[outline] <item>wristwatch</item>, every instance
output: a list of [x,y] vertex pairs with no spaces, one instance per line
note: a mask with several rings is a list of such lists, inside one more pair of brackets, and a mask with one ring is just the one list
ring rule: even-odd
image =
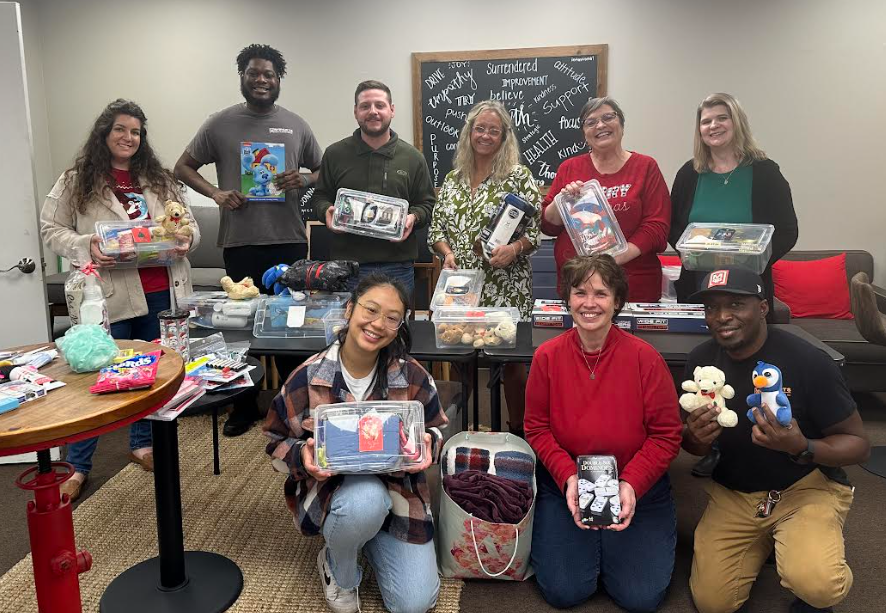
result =
[[803,464],[808,464],[813,462],[815,453],[812,439],[807,439],[807,445],[805,450],[796,455],[789,455],[790,459],[796,463]]

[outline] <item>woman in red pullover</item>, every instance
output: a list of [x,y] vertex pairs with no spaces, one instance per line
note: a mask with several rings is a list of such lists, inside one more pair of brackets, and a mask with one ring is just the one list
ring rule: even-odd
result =
[[[599,579],[616,604],[630,611],[655,611],[663,598],[673,570],[676,539],[676,518],[667,469],[679,450],[682,430],[675,385],[663,359],[652,346],[612,324],[629,295],[626,275],[611,256],[578,256],[563,266],[561,296],[567,301],[576,327],[540,346],[535,354],[526,390],[525,436],[540,460],[537,471],[538,493],[531,557],[541,592],[548,603],[561,609],[579,604],[594,595]],[[620,522],[604,529],[592,529],[579,521],[577,455],[615,455],[619,473]]]
[[667,187],[656,161],[651,157],[622,148],[625,117],[617,102],[609,97],[591,99],[584,105],[579,118],[582,131],[590,151],[562,162],[543,204],[541,229],[544,234],[556,237],[555,256],[558,272],[558,289],[563,290],[562,267],[576,252],[556,206],[550,206],[555,196],[566,190],[576,194],[583,182],[595,179],[600,183],[628,244],[628,249],[614,258],[616,262],[625,267],[630,285],[629,302],[658,302],[661,296],[661,265],[656,255],[666,249],[671,217],[671,203]]

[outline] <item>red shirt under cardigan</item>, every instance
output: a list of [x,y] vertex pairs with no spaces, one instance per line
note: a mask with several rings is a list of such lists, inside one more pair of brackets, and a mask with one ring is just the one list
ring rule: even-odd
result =
[[[626,240],[639,248],[641,255],[624,265],[629,281],[629,302],[658,302],[661,296],[661,265],[656,255],[666,249],[671,217],[671,203],[667,187],[656,161],[648,156],[634,152],[620,170],[613,174],[600,174],[587,153],[568,159],[561,164],[549,191],[542,204],[543,211],[568,182],[596,179],[602,186]],[[555,249],[558,289],[560,285],[560,270],[565,262],[575,256],[576,251],[564,227],[545,221],[542,214],[541,231],[556,238]]]
[[[612,325],[597,364],[598,353],[586,354],[587,364],[582,356],[577,332],[574,328],[542,344],[535,353],[526,389],[526,405],[524,423],[526,438],[562,490],[568,478],[577,473],[576,456],[587,454],[612,454],[618,460],[619,478],[633,485],[638,500],[664,474],[680,449],[682,428],[675,385],[664,359],[651,345]],[[590,367],[595,369],[595,380],[590,380]]]

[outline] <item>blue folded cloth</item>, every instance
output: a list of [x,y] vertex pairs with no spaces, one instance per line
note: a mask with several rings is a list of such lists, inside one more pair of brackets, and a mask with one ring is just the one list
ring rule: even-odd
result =
[[398,469],[403,457],[401,430],[402,422],[400,415],[392,414],[368,413],[362,417],[355,415],[331,415],[323,422],[322,439],[318,443],[324,450],[327,469],[344,474],[384,472]]
[[520,451],[503,451],[495,453],[493,461],[496,475],[514,480],[521,481],[531,484],[534,473],[534,461],[530,455]]

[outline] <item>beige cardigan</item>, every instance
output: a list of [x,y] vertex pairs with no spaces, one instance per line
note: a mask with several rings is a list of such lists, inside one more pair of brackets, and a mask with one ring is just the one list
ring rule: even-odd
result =
[[[52,251],[74,262],[89,257],[90,242],[97,221],[112,221],[129,219],[122,205],[110,190],[105,190],[88,202],[86,214],[80,214],[72,204],[70,191],[65,189],[65,177],[63,173],[47,196],[42,208],[40,217],[42,238]],[[100,270],[110,321],[116,322],[147,314],[148,308],[137,269],[112,269]],[[177,301],[193,292],[190,276],[190,264],[185,257],[168,268],[171,289]],[[145,189],[144,195],[151,218],[155,219],[164,213],[164,204],[151,189]],[[194,233],[190,249],[192,250],[199,244],[200,234],[196,221],[186,203],[182,202],[187,207],[187,216]]]

